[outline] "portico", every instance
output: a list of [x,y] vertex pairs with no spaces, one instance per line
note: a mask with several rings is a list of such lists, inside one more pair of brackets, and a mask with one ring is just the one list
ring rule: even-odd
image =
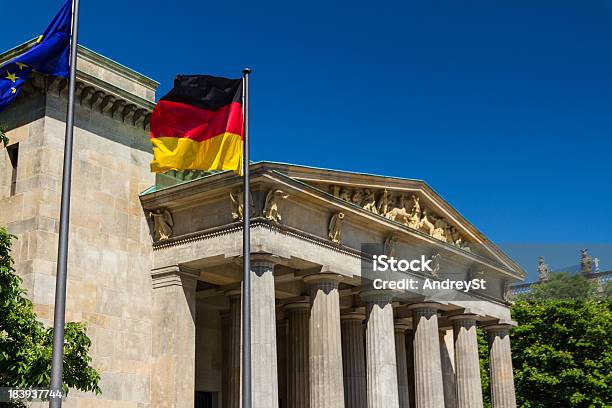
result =
[[[522,279],[525,273],[423,182],[264,162],[251,165],[252,204],[251,247],[253,405],[259,408],[287,407],[338,408],[370,407],[469,408],[482,406],[476,326],[487,328],[490,342],[492,397],[495,407],[515,407],[508,330],[513,326],[507,296],[509,284]],[[241,228],[240,177],[222,172],[164,188],[152,188],[140,196],[145,213],[167,214],[150,221],[152,237],[158,228],[171,229],[171,236],[153,243],[153,300],[158,313],[153,324],[153,353],[157,375],[152,376],[153,406],[191,407],[197,392],[206,407],[240,407],[240,316],[242,235]],[[436,267],[430,272],[410,272],[417,279],[487,280],[486,288],[449,298],[430,299],[408,289],[389,291],[366,289],[361,263],[371,258],[362,250],[365,243],[379,243],[386,253],[405,258],[431,257]],[[180,392],[163,392],[170,384],[181,384]],[[451,341],[440,340],[441,331],[453,334]]]

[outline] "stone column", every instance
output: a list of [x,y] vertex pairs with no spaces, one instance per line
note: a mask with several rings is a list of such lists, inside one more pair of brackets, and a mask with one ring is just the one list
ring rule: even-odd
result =
[[181,408],[192,407],[194,403],[195,377],[195,324],[196,302],[195,294],[197,273],[191,273],[176,266],[152,270],[153,296],[153,304],[152,351],[153,363],[151,383],[151,405],[156,406],[162,406],[172,408]]
[[344,386],[345,408],[366,408],[367,404],[367,389],[366,374],[365,351],[363,322],[366,317],[361,313],[353,312],[341,315],[342,356],[344,379]]
[[438,327],[437,304],[433,303],[423,303],[410,306],[413,312],[413,332],[415,387],[415,402],[416,408],[444,408],[444,395],[438,332]]
[[310,404],[309,375],[309,312],[310,306],[309,301],[303,301],[288,304],[285,307],[288,319],[288,355],[287,353],[288,379],[287,383],[288,391],[288,407],[295,408],[309,408]]
[[390,294],[381,293],[376,292],[363,295],[367,303],[366,338],[367,392],[368,408],[399,408],[397,368],[395,345],[393,311]]
[[409,328],[407,325],[400,322],[396,322],[395,327],[395,347],[397,367],[398,390],[399,398],[399,408],[410,408],[409,389],[409,384],[407,360],[406,345],[406,340],[405,331]]
[[221,408],[228,408],[228,401],[229,379],[230,375],[229,343],[230,321],[229,316],[229,311],[220,312],[221,322],[221,332],[222,342],[221,346],[222,358],[222,374],[221,397]]
[[489,346],[489,357],[491,381],[491,398],[493,408],[516,408],[516,401],[513,376],[511,352],[509,332],[510,326],[504,325],[488,326],[484,329],[488,332]]
[[480,374],[480,368],[475,315],[459,315],[450,317],[450,319],[453,323],[453,328],[455,352],[456,383],[457,389],[457,408],[483,408],[482,388]]
[[344,408],[344,400],[340,318],[338,283],[339,275],[329,274],[318,274],[306,277],[304,281],[309,285],[310,301],[309,342],[310,359],[309,357],[310,406],[314,408]]
[[286,408],[291,406],[288,403],[288,361],[287,363],[288,355],[288,321],[284,318],[281,319],[279,315],[285,315],[281,310],[277,315],[278,318],[276,327],[277,341],[277,355],[278,377],[279,403],[279,408]]
[[240,289],[227,292],[229,299],[229,309],[227,317],[228,322],[227,337],[223,340],[228,354],[226,360],[228,365],[222,369],[227,372],[226,377],[227,387],[223,389],[223,406],[229,408],[239,408],[241,396],[241,302]]
[[252,408],[278,408],[278,400],[277,361],[275,304],[274,259],[268,255],[252,254],[251,259],[251,270],[250,277],[252,294],[251,299],[251,329],[252,365],[251,369],[252,387]]
[[406,344],[406,351],[408,371],[409,393],[410,402],[409,406],[412,408],[416,406],[415,399],[415,389],[414,366],[414,352],[413,341],[414,337],[412,327],[405,332]]
[[444,328],[439,330],[440,353],[443,382],[444,394],[445,408],[455,408],[457,407],[456,403],[457,399],[455,363],[455,353],[453,339],[453,330]]

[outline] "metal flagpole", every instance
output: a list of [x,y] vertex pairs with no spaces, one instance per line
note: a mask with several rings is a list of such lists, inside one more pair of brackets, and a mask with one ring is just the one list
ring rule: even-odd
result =
[[[61,204],[57,269],[55,294],[54,327],[51,374],[51,389],[57,396],[62,389],[63,356],[67,270],[67,255],[68,249],[70,204],[72,165],[74,110],[78,36],[79,8],[79,0],[73,0],[72,19],[72,28],[70,50],[70,58],[69,87],[65,136],[65,143],[62,184]],[[50,398],[49,408],[59,408],[62,404],[62,398]]]
[[252,404],[251,391],[251,296],[250,273],[250,194],[249,171],[249,154],[250,150],[249,127],[249,80],[250,68],[243,69],[243,106],[244,128],[243,157],[243,175],[244,179],[243,198],[243,270],[242,305],[242,327],[243,331],[242,340],[242,408],[251,408]]

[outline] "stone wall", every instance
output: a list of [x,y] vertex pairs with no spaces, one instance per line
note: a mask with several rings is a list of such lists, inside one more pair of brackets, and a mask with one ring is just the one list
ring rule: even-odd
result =
[[[79,104],[76,111],[75,146],[73,160],[73,174],[66,321],[81,321],[88,325],[87,331],[92,340],[93,365],[102,373],[102,396],[72,391],[65,407],[150,407],[151,336],[152,329],[151,314],[152,304],[150,271],[151,249],[148,227],[137,195],[155,182],[148,168],[151,155],[145,130],[120,121]],[[23,277],[25,286],[35,305],[36,313],[45,324],[52,324],[55,283],[66,103],[66,96],[42,92],[19,100],[0,116],[0,122],[8,126],[11,143],[19,143],[19,159],[16,194],[10,197],[10,164],[5,150],[0,150],[0,225],[4,225],[18,237],[13,250],[17,271]]]

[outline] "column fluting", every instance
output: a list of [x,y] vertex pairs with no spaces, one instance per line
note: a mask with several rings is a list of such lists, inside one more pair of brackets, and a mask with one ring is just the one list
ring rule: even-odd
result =
[[338,283],[338,275],[330,274],[319,274],[306,277],[304,281],[309,285],[310,301],[309,340],[309,356],[310,407],[315,408],[344,408],[344,398],[340,314]]
[[287,318],[288,330],[287,359],[288,379],[287,383],[288,407],[295,408],[309,408],[310,404],[309,377],[309,312],[310,306],[308,301],[287,304],[285,307]]
[[489,356],[491,383],[491,399],[493,408],[516,408],[516,400],[513,375],[512,366],[512,361],[509,331],[511,326],[501,325],[491,326],[484,328],[488,332],[489,348]]
[[366,353],[368,408],[395,408],[399,407],[397,367],[395,348],[394,323],[393,317],[392,298],[389,294],[376,293],[364,295],[367,304],[366,321]]
[[444,395],[439,344],[437,305],[432,303],[425,303],[411,306],[413,313],[413,331],[415,390],[415,402],[416,408],[444,408]]
[[409,327],[402,323],[395,323],[395,346],[397,366],[398,391],[399,397],[399,408],[409,408],[410,406],[408,369],[407,362],[406,341],[406,337],[405,335],[406,331]]
[[440,354],[443,383],[445,408],[456,408],[457,395],[456,382],[455,361],[454,363],[455,355],[453,333],[452,329],[439,329]]
[[453,323],[453,329],[455,352],[456,384],[457,390],[457,408],[483,408],[482,384],[481,384],[476,321],[474,315],[460,315],[449,318]]
[[223,406],[229,408],[239,408],[241,396],[241,301],[240,290],[228,291],[230,309],[227,316],[228,322],[227,335],[228,333],[226,349],[227,347],[228,356],[226,360],[228,364],[227,371],[227,389],[223,393]]
[[270,256],[263,256],[254,253],[251,257],[251,271],[250,275],[252,295],[251,319],[252,387],[252,408],[278,408],[277,358],[276,335],[276,311],[274,273],[274,262]]
[[367,404],[367,392],[364,331],[363,322],[365,318],[364,314],[360,313],[349,313],[341,315],[342,356],[344,379],[344,386],[345,408],[366,408]]

